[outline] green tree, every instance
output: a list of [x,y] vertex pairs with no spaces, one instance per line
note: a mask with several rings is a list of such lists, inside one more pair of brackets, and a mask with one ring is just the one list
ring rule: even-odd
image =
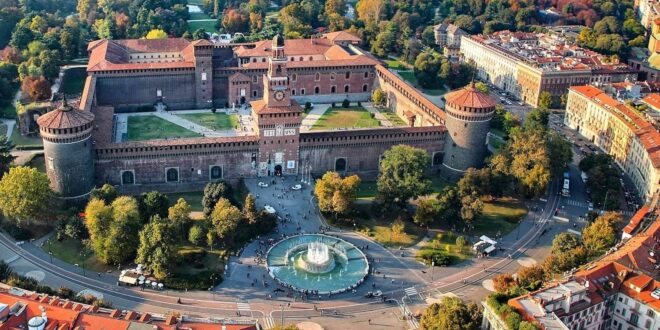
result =
[[206,235],[205,231],[203,227],[199,225],[193,225],[190,229],[188,239],[191,244],[197,245],[201,245],[204,241],[205,235]]
[[548,136],[548,149],[551,173],[556,176],[561,174],[569,163],[571,162],[573,155],[572,148],[572,144],[566,139],[557,133],[555,132],[550,132]]
[[210,218],[213,225],[215,235],[220,239],[224,241],[225,245],[229,245],[232,241],[242,217],[240,210],[234,206],[225,198],[220,198],[213,211]]
[[207,33],[205,29],[203,28],[199,28],[192,33],[192,39],[195,40],[206,39],[206,35]]
[[465,305],[459,298],[453,297],[444,297],[441,302],[432,304],[426,308],[420,321],[420,328],[428,330],[476,330],[480,329],[482,313],[478,305],[472,303]]
[[118,264],[126,261],[135,254],[136,249],[135,242],[138,241],[138,234],[142,222],[140,218],[138,202],[134,198],[126,196],[117,197],[109,206],[101,199],[92,198],[88,203],[85,210],[86,219],[85,224],[88,230],[90,236],[89,245],[99,260],[107,264]]
[[233,194],[231,186],[225,182],[214,182],[208,184],[205,186],[202,201],[204,215],[208,217],[210,215],[220,198],[231,200]]
[[392,235],[393,239],[399,239],[405,232],[405,227],[406,225],[404,221],[399,217],[392,223],[391,227]]
[[418,225],[422,226],[426,226],[432,223],[439,214],[440,212],[440,203],[437,198],[430,197],[426,198],[421,198],[413,216],[413,222]]
[[607,212],[597,218],[583,229],[582,234],[583,242],[586,248],[590,251],[593,256],[604,252],[616,244],[617,236],[617,226],[622,220],[621,214],[617,212]]
[[24,167],[13,167],[5,174],[0,181],[0,208],[7,217],[16,219],[18,222],[29,221],[33,218],[43,214],[47,207],[53,192],[49,186],[49,180],[46,174],[40,172],[34,168]]
[[449,223],[455,223],[456,219],[459,217],[459,213],[461,208],[461,200],[460,196],[456,187],[446,187],[437,195],[438,203],[439,201],[438,210],[438,219],[443,220]]
[[94,188],[90,195],[90,199],[98,199],[102,200],[107,204],[109,204],[116,199],[118,195],[117,191],[115,187],[111,185],[106,183],[100,188]]
[[242,212],[243,216],[250,225],[254,225],[258,220],[259,215],[256,209],[256,201],[255,197],[251,194],[248,194],[245,199]]
[[380,172],[377,183],[379,197],[386,203],[396,203],[400,206],[405,205],[409,199],[414,198],[429,193],[431,184],[424,174],[430,163],[430,158],[425,150],[405,145],[397,145],[386,151],[381,162]]
[[463,250],[467,245],[467,241],[464,236],[459,236],[457,237],[456,238],[455,243],[458,249],[462,252]]
[[385,93],[379,88],[375,88],[372,94],[372,103],[376,106],[384,106],[386,103],[386,98]]
[[551,108],[552,104],[552,96],[549,92],[545,91],[544,91],[539,94],[539,100],[538,104],[541,109],[545,109],[546,110]]
[[425,27],[421,35],[421,39],[423,44],[426,46],[431,47],[435,47],[436,45],[434,26],[430,25],[426,27]]
[[419,54],[414,64],[414,73],[419,85],[425,88],[434,88],[439,86],[438,76],[441,68],[441,58],[437,53],[431,50],[427,50]]
[[165,39],[168,37],[166,32],[164,30],[160,29],[152,29],[146,34],[145,38],[148,39]]
[[490,91],[489,86],[482,82],[478,82],[475,84],[475,88],[479,91],[485,94],[489,94]]
[[461,198],[461,203],[460,216],[462,220],[466,222],[468,226],[472,227],[475,220],[480,216],[483,209],[483,203],[480,198],[474,195],[466,195]]
[[150,191],[141,195],[139,201],[140,213],[143,219],[147,220],[152,218],[153,216],[157,215],[162,218],[165,218],[168,214],[168,209],[170,205],[170,201],[166,195],[157,191]]
[[168,209],[167,213],[167,217],[172,225],[180,235],[180,237],[185,238],[186,230],[190,223],[190,215],[191,209],[189,205],[185,199],[179,198],[175,204]]
[[10,168],[10,165],[16,157],[10,153],[14,146],[7,138],[4,134],[3,136],[0,136],[0,178],[2,178],[4,174],[8,172]]
[[137,252],[136,263],[143,264],[146,268],[151,270],[153,275],[159,279],[163,279],[167,277],[176,257],[175,242],[173,231],[170,224],[159,216],[155,215],[151,220],[139,233],[139,245]]

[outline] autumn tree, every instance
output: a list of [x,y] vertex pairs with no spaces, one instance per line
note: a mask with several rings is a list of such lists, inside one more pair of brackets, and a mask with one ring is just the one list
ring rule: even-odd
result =
[[213,227],[214,234],[220,239],[224,241],[225,245],[229,245],[232,241],[242,217],[240,210],[235,206],[232,205],[228,199],[220,198],[214,208],[210,217]]
[[539,265],[533,265],[526,267],[522,267],[518,270],[517,275],[517,281],[520,286],[525,288],[532,287],[539,287],[545,280],[547,276],[544,269]]
[[593,256],[604,252],[613,246],[614,246],[617,240],[617,224],[622,223],[622,215],[617,212],[607,212],[598,217],[584,228],[582,232],[582,239],[585,246]]
[[335,213],[335,219],[339,214],[344,214],[349,211],[352,204],[355,200],[358,187],[361,179],[356,175],[354,175],[343,178],[336,172],[326,172],[321,179],[317,180],[313,190],[318,202],[319,209],[323,212]]
[[225,182],[213,182],[206,185],[204,189],[202,200],[203,212],[206,217],[210,216],[220,198],[231,200],[233,194],[231,186]]
[[118,197],[118,193],[115,187],[107,183],[100,187],[101,188],[96,188],[96,187],[92,190],[90,195],[90,199],[98,199],[102,200],[107,204],[111,203]]
[[248,32],[250,27],[250,22],[249,15],[241,10],[235,9],[228,9],[225,13],[222,19],[222,25],[227,31],[231,33],[236,32]]
[[420,198],[417,207],[413,216],[413,222],[421,226],[427,226],[433,222],[440,212],[440,203],[437,198],[433,197],[429,197],[425,198]]
[[167,212],[167,216],[172,226],[181,236],[181,237],[185,238],[186,231],[190,223],[190,215],[191,209],[189,205],[185,199],[179,198],[174,205],[168,208]]
[[476,330],[480,329],[482,316],[482,312],[478,305],[473,303],[465,304],[457,297],[444,297],[441,302],[432,304],[426,308],[420,321],[420,328],[428,330]]
[[377,88],[373,90],[372,95],[372,102],[374,106],[384,106],[386,103],[386,97],[384,92],[379,88]]
[[504,274],[499,274],[492,279],[494,288],[496,292],[501,293],[506,293],[515,286],[516,286],[516,282],[512,275],[508,273],[502,273]]
[[199,225],[194,225],[190,228],[189,232],[188,239],[191,244],[196,245],[201,245],[204,241],[204,240],[206,233],[203,227]]
[[29,222],[31,219],[43,214],[47,207],[53,192],[49,186],[49,180],[45,173],[41,173],[37,169],[28,167],[15,167],[10,169],[0,180],[0,206],[5,216],[15,219],[19,222]]
[[50,98],[51,94],[51,84],[43,76],[37,77],[27,76],[23,78],[21,86],[21,90],[24,96],[30,100],[35,101],[44,100]]
[[473,226],[474,221],[481,215],[483,208],[483,203],[480,198],[474,195],[466,195],[461,198],[460,218],[470,227],[474,227]]
[[166,39],[168,36],[166,32],[164,30],[160,29],[152,29],[146,34],[145,38],[148,39]]
[[359,0],[356,5],[356,11],[357,15],[360,20],[365,22],[372,21],[379,21],[382,17],[384,13],[386,5],[383,0]]
[[410,198],[416,198],[421,195],[425,195],[430,191],[431,181],[426,178],[424,174],[430,163],[430,158],[425,150],[405,145],[397,145],[386,151],[383,156],[381,163],[380,171],[377,183],[378,193],[379,198],[386,203],[395,203],[401,206],[405,205]]
[[257,223],[259,215],[256,209],[256,201],[255,197],[251,194],[247,194],[243,206],[242,214],[245,219],[249,225],[253,225]]
[[87,205],[85,211],[87,228],[90,235],[89,245],[99,260],[107,264],[117,264],[126,262],[130,257],[134,255],[137,248],[134,243],[138,241],[138,235],[142,222],[140,218],[138,202],[134,198],[126,196],[120,196],[113,201],[109,206],[103,200],[95,199],[90,200]]

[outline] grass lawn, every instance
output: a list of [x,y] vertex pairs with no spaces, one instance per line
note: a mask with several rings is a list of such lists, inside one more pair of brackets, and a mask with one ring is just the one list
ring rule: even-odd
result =
[[351,107],[347,108],[329,108],[317,121],[311,129],[312,130],[323,130],[341,128],[365,128],[380,127],[380,122],[376,119],[371,117],[371,115],[367,110],[362,107]]
[[395,113],[390,111],[381,111],[380,113],[385,117],[395,126],[406,126],[407,124],[402,118]]
[[195,21],[187,22],[188,26],[188,31],[191,33],[201,28],[202,28],[207,32],[212,33],[217,32],[216,26],[217,20],[213,19],[209,19],[211,20],[199,21]]
[[428,255],[432,255],[435,253],[441,253],[449,257],[449,264],[452,265],[457,264],[468,259],[472,256],[472,252],[470,248],[470,243],[466,241],[466,245],[462,247],[462,248],[456,245],[456,241],[457,235],[451,232],[446,232],[442,233],[438,233],[432,241],[426,243],[418,252],[416,258],[423,262],[427,261],[421,256]]
[[64,79],[63,84],[61,87],[61,92],[63,92],[67,95],[74,95],[81,94],[84,88],[85,83],[86,79],[86,75],[81,77],[67,77],[67,79]]
[[180,114],[176,115],[185,119],[210,129],[217,130],[230,130],[235,128],[238,124],[238,119],[236,115],[229,115],[225,113],[210,113],[202,113]]
[[147,115],[143,116],[128,116],[128,132],[127,141],[134,141],[156,139],[195,137],[200,137],[201,135],[179,126],[168,121],[152,115]]
[[15,146],[19,149],[26,148],[39,148],[43,146],[43,142],[41,138],[37,136],[22,136],[20,133],[19,128],[15,125],[11,135],[10,139]]
[[80,253],[83,249],[83,245],[81,241],[68,238],[62,241],[58,241],[52,238],[41,247],[46,253],[52,251],[54,257],[70,264],[77,264],[82,268],[84,264],[85,269],[96,272],[105,272],[114,269],[114,267],[106,265],[96,259],[95,254],[91,253],[86,257],[84,259]]
[[383,61],[387,64],[389,69],[394,70],[409,70],[409,67],[406,66],[406,64],[398,60],[391,59],[387,59]]
[[399,71],[398,74],[405,80],[424,93],[433,96],[437,96],[445,94],[449,91],[443,88],[434,89],[430,89],[422,88],[418,83],[413,71]]
[[39,171],[45,173],[46,171],[45,163],[45,159],[43,154],[37,154],[26,164],[27,166],[36,168]]
[[191,20],[210,19],[212,19],[209,15],[203,12],[189,12],[188,19]]
[[[374,200],[377,194],[377,183],[374,181],[361,181],[357,191],[357,200]],[[441,192],[444,188],[453,184],[436,175],[430,175],[431,182],[431,186],[432,194],[436,194]]]
[[515,229],[520,220],[526,215],[528,211],[524,204],[518,200],[510,198],[504,198],[484,203],[484,206],[481,217],[475,223],[474,235],[486,235],[493,238],[497,236],[498,233],[503,236]]
[[189,5],[195,5],[202,6],[204,1],[202,0],[188,0],[187,3]]
[[5,118],[12,119],[16,118],[16,109],[14,105],[12,104],[2,107],[0,107],[0,118]]
[[[397,213],[387,214],[380,216],[372,209],[371,205],[359,204],[354,207],[360,210],[361,216],[356,217],[354,220],[356,224],[357,231],[364,235],[369,236],[380,243],[388,247],[409,247],[415,245],[422,239],[426,232],[425,228],[418,227],[410,223],[406,223],[404,233],[400,234],[396,234],[392,231],[391,226],[396,217]],[[353,227],[352,224],[346,222],[338,224],[348,228]]]
[[202,200],[203,192],[199,191],[200,192],[193,192],[173,193],[169,193],[165,194],[173,205],[179,198],[184,198],[191,208],[191,211],[195,212],[199,212],[203,211]]

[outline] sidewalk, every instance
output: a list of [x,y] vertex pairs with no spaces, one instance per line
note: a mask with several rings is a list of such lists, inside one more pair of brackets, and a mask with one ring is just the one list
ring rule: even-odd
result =
[[300,129],[300,132],[309,132],[314,125],[323,115],[330,107],[330,104],[315,104],[313,108],[302,121]]

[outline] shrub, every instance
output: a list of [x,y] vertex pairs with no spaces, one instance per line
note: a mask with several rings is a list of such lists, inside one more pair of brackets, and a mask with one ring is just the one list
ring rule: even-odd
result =
[[344,99],[342,103],[342,107],[344,108],[348,108],[350,105],[350,103],[348,99]]
[[206,250],[199,248],[195,249],[190,249],[177,251],[180,258],[180,262],[186,264],[190,264],[199,262],[203,262],[203,260],[207,254]]
[[362,105],[361,101],[358,101],[357,104],[358,107],[362,107]]
[[[175,273],[162,280],[166,288],[177,290],[208,290],[213,284],[217,285],[221,283],[222,279],[222,274],[212,271],[202,271],[195,274],[183,274]],[[214,281],[210,278],[213,274],[218,278]]]
[[28,240],[32,238],[32,234],[27,230],[19,226],[15,223],[7,220],[1,222],[1,228],[5,231],[16,240],[21,241]]
[[419,251],[418,257],[427,265],[431,265],[434,261],[436,266],[448,266],[451,262],[451,258],[444,252],[440,250],[428,249]]
[[521,320],[521,316],[516,312],[512,312],[507,315],[505,321],[506,324],[509,329],[518,329],[520,325]]
[[215,114],[217,111],[217,110],[214,105],[211,109],[211,112]]
[[304,108],[305,112],[309,112],[312,108],[312,106],[311,102],[307,101],[309,102],[305,102]]
[[331,107],[334,108],[336,107],[335,102],[332,102]]

